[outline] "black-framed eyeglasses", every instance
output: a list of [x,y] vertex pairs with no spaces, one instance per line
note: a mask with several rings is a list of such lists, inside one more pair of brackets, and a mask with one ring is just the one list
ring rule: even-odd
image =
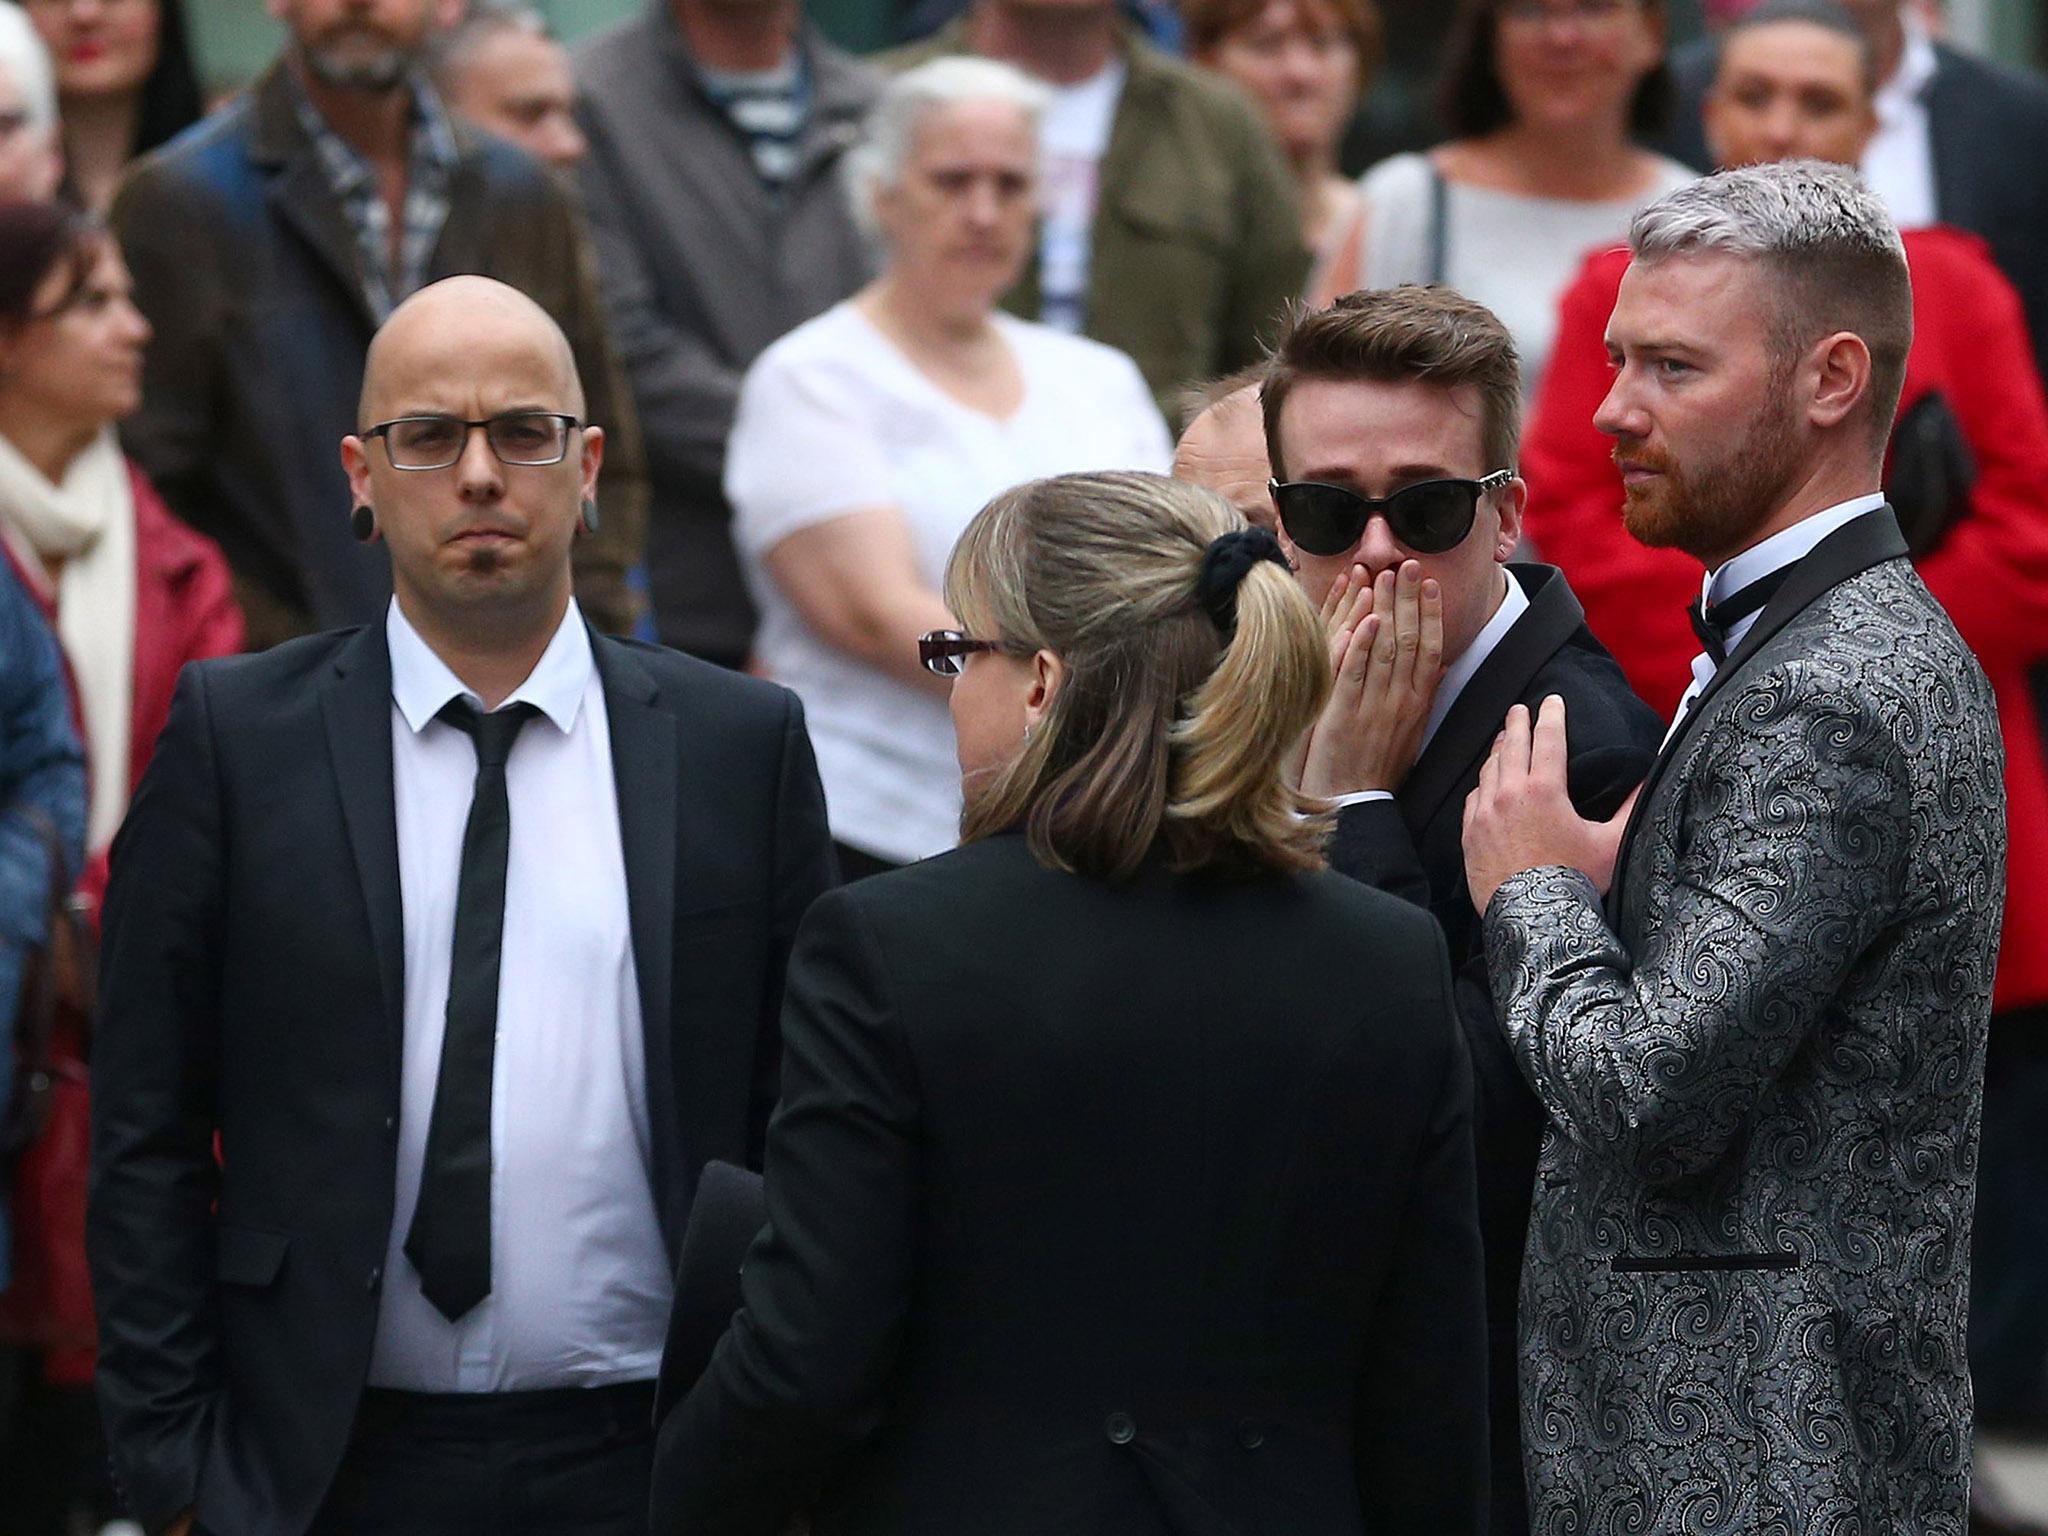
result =
[[1471,531],[1480,497],[1509,485],[1514,471],[1502,468],[1479,479],[1438,479],[1407,486],[1385,498],[1368,498],[1346,487],[1320,482],[1268,483],[1288,538],[1303,552],[1324,557],[1342,554],[1357,544],[1374,515],[1384,516],[1396,540],[1416,554],[1439,554],[1456,547]]
[[947,678],[956,678],[963,672],[966,658],[973,654],[1000,649],[997,642],[971,637],[960,631],[941,630],[926,633],[919,638],[918,644],[920,661],[930,673]]
[[566,457],[570,431],[585,424],[568,414],[543,412],[513,412],[482,420],[466,420],[444,415],[407,416],[376,424],[360,434],[364,439],[383,438],[388,459],[394,469],[419,471],[450,468],[462,457],[471,430],[483,429],[492,452],[506,466],[537,467],[558,464]]

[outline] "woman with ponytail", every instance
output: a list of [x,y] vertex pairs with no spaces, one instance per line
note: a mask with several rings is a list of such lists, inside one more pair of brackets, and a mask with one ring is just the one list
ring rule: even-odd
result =
[[774,1535],[799,1514],[819,1536],[982,1536],[1478,1532],[1486,1505],[1484,1335],[1465,1052],[1453,1022],[1443,941],[1428,916],[1322,868],[1322,809],[1290,787],[1284,768],[1330,687],[1326,644],[1275,540],[1208,492],[1149,474],[1064,475],[1007,491],[977,514],[952,553],[944,594],[962,629],[923,637],[926,665],[949,678],[965,808],[958,850],[827,894],[805,919],[788,975],[783,1093],[767,1142],[764,1227],[724,1171],[699,1190],[663,1373],[653,1530]]

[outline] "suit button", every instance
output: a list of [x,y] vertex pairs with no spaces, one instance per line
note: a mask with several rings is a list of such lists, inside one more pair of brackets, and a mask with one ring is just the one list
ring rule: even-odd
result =
[[381,1264],[373,1267],[368,1274],[366,1282],[366,1290],[373,1293],[379,1289],[383,1273]]
[[1238,1436],[1240,1445],[1247,1451],[1255,1451],[1265,1444],[1266,1438],[1263,1426],[1255,1420],[1245,1419],[1238,1425]]
[[384,1121],[384,1129],[387,1134],[395,1132],[397,1127],[397,1121],[395,1116],[387,1116]]
[[1105,1432],[1111,1443],[1119,1445],[1127,1444],[1135,1438],[1136,1426],[1133,1419],[1128,1414],[1118,1411],[1109,1415],[1105,1422]]

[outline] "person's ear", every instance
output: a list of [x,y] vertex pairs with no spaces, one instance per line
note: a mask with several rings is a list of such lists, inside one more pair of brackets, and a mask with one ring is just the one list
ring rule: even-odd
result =
[[[579,498],[583,503],[594,504],[597,499],[597,490],[606,440],[602,427],[588,426],[583,429],[579,481]],[[591,531],[585,522],[584,531]]]
[[1032,678],[1025,698],[1024,711],[1027,732],[1035,731],[1051,709],[1064,678],[1064,664],[1054,652],[1040,648],[1031,658]]
[[1805,413],[1816,428],[1833,429],[1855,413],[1871,392],[1873,362],[1867,342],[1853,332],[1838,332],[1822,340],[1809,354],[1808,372],[1812,380]]
[[1497,492],[1494,498],[1499,517],[1499,530],[1495,553],[1496,563],[1504,564],[1513,557],[1514,551],[1520,544],[1528,494],[1527,482],[1518,475]]
[[350,434],[341,439],[340,454],[343,467],[348,479],[353,506],[374,506],[368,448],[358,435]]

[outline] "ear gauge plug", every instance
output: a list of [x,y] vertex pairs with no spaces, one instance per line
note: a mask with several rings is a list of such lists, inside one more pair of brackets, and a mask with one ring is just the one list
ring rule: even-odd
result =
[[373,541],[377,534],[377,526],[373,509],[367,505],[358,504],[353,510],[350,516],[350,526],[353,536],[359,541],[365,543]]
[[599,514],[596,502],[591,499],[585,499],[581,504],[580,521],[584,532],[594,534],[599,528]]

